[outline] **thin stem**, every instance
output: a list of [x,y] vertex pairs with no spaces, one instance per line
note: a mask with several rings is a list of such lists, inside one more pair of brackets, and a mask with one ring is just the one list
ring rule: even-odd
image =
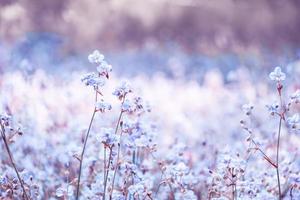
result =
[[281,200],[281,186],[280,182],[279,167],[279,156],[280,140],[281,131],[282,121],[282,117],[280,117],[278,132],[277,146],[276,159],[276,167],[277,165],[276,170],[277,176],[278,188],[279,194],[278,199]]
[[[114,188],[114,184],[116,176],[116,174],[119,164],[120,152],[121,146],[122,132],[121,130],[120,136],[120,140],[118,144],[117,157],[116,164],[113,176],[112,183],[112,189],[110,195],[110,200],[112,199],[112,195]],[[123,113],[124,113],[121,107],[121,111],[118,118],[117,124],[115,130],[115,134],[117,134],[119,127],[122,117]],[[121,106],[123,106],[125,99],[126,96],[124,96],[122,101]]]
[[280,181],[279,166],[279,157],[280,139],[281,131],[282,121],[284,118],[285,109],[283,103],[281,93],[282,95],[282,86],[280,82],[279,82],[277,86],[277,89],[280,100],[281,111],[279,123],[278,130],[277,146],[276,155],[276,172],[277,176],[278,190],[279,194],[278,195],[278,199],[281,200],[281,185]]
[[[112,199],[112,195],[114,187],[115,177],[116,179],[116,174],[119,164],[120,153],[121,145],[122,131],[120,135],[120,140],[118,144],[117,157],[116,164],[113,176],[112,184],[112,188],[110,196],[110,199]],[[119,125],[121,118],[123,112],[121,112],[118,122]],[[116,129],[116,134],[117,132],[117,127]]]
[[[77,185],[76,200],[78,200],[80,195],[80,184],[82,169],[83,160],[86,147],[88,138],[89,136],[92,124],[93,123],[96,112],[97,112],[96,107],[94,107],[94,109],[89,125],[86,136],[85,135],[84,143],[82,151],[80,158],[80,163],[78,176]],[[97,103],[97,96],[98,94],[96,90],[96,92],[95,100]]]
[[105,182],[106,174],[106,147],[104,143],[104,169],[103,173],[104,175],[104,179],[103,184]]
[[106,189],[108,177],[110,165],[112,158],[112,151],[113,145],[110,149],[109,159],[108,160],[108,164],[106,169],[106,173],[104,183],[104,189],[103,196],[103,200],[105,200],[106,196]]
[[13,161],[13,157],[9,147],[8,143],[6,139],[5,130],[3,125],[1,122],[1,135],[6,149],[11,163],[15,171],[22,188],[23,192],[23,196],[24,195],[26,200],[29,200],[29,197],[28,197],[22,180],[16,166],[15,162]]

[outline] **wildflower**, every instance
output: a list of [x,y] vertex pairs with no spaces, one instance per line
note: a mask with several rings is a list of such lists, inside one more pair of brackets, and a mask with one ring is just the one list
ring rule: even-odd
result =
[[90,63],[97,64],[101,64],[99,63],[103,62],[104,58],[104,55],[100,54],[101,53],[97,50],[94,50],[93,53],[88,56],[88,59]]
[[86,74],[81,80],[86,86],[92,86],[96,89],[100,87],[103,87],[105,84],[105,79],[104,79],[100,76],[96,75],[98,74],[92,73],[88,73],[90,74]]
[[273,72],[270,73],[269,76],[271,80],[279,82],[282,81],[284,81],[286,77],[285,73],[282,72],[280,67],[276,67]]
[[145,188],[143,184],[141,183],[143,182],[139,182],[139,183],[132,185],[128,188],[129,195],[130,194],[131,194],[135,196],[143,196],[143,194],[145,190]]
[[108,146],[111,146],[119,141],[119,140],[116,134],[115,135],[112,128],[103,128],[102,131],[100,139],[101,143],[102,143]]
[[122,112],[124,112],[131,113],[135,111],[135,105],[129,100],[127,99],[123,102],[122,107]]
[[197,198],[197,197],[192,190],[186,190],[188,191],[181,192],[177,192],[175,195],[175,199],[179,199],[190,200],[196,200]]
[[300,90],[298,90],[290,96],[291,101],[297,104],[298,103],[300,102]]
[[3,114],[1,114],[0,116],[1,122],[4,124],[2,125],[8,126],[9,126],[9,125],[11,121],[11,116],[5,113]]
[[275,103],[274,103],[271,105],[266,105],[267,108],[269,113],[272,115],[279,113],[280,106],[279,105],[276,101]]
[[95,106],[97,111],[100,111],[102,113],[106,112],[107,110],[111,110],[112,108],[112,106],[108,103],[106,103],[102,98],[99,103],[98,101]]
[[182,175],[187,173],[189,170],[189,169],[186,165],[185,163],[181,162],[180,162],[174,166],[173,169],[177,175],[182,176]]
[[74,187],[71,185],[69,185],[65,187],[60,187],[56,189],[56,193],[55,193],[57,197],[64,197],[62,196],[66,195],[70,197],[73,195],[74,191]]
[[121,101],[128,93],[132,92],[130,84],[127,82],[122,82],[121,86],[117,87],[113,93],[113,95],[117,96]]
[[242,108],[246,115],[251,115],[251,113],[254,107],[252,104],[244,104],[242,107]]
[[288,125],[293,129],[297,129],[298,126],[299,128],[300,120],[300,116],[297,112],[297,114],[294,114],[291,118],[290,116],[287,120]]
[[110,65],[105,61],[103,61],[97,68],[97,70],[100,76],[106,76],[104,77],[109,78],[109,72],[113,71],[112,70],[112,66]]

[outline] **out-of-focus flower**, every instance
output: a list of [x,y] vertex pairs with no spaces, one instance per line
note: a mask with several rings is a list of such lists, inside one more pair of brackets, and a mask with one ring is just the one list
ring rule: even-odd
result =
[[97,111],[99,111],[103,113],[107,111],[112,109],[112,108],[111,104],[110,104],[106,102],[102,99],[98,102],[97,102],[95,106]]
[[106,76],[104,77],[109,78],[109,72],[113,71],[112,70],[112,66],[110,65],[105,61],[103,61],[97,68],[98,73],[102,76]]
[[175,174],[182,176],[187,173],[188,173],[189,169],[186,165],[185,163],[181,162],[177,163],[173,168],[174,172],[175,172]]
[[251,115],[251,113],[254,107],[252,104],[244,104],[242,107],[243,110],[246,115]]
[[288,118],[287,117],[287,122],[289,126],[293,129],[297,129],[299,127],[300,121],[300,116],[297,112],[297,114],[295,114],[292,116]]
[[280,109],[280,107],[278,103],[276,102],[270,105],[266,105],[267,108],[269,113],[272,115],[277,114],[275,113],[279,113]]
[[80,80],[87,86],[93,86],[94,88],[98,88],[104,86],[105,84],[105,79],[103,77],[96,75],[98,74],[93,73],[89,73],[89,74],[84,75],[82,79]]
[[98,50],[94,50],[93,53],[88,56],[88,59],[90,63],[97,64],[101,64],[99,63],[103,62],[104,58],[104,55],[101,54]]
[[181,200],[196,200],[197,198],[197,197],[192,190],[186,190],[188,191],[181,192],[177,192],[175,195],[175,199],[178,200],[176,199]]
[[70,185],[69,185],[65,187],[62,186],[56,189],[56,193],[55,193],[57,197],[64,197],[62,196],[66,195],[70,197],[73,195],[74,191],[74,187]]
[[273,72],[270,73],[269,76],[271,80],[279,82],[280,81],[281,81],[285,80],[286,76],[285,73],[282,72],[280,67],[276,67]]
[[300,101],[300,90],[297,90],[297,91],[293,93],[290,97],[291,101],[295,103],[299,103]]
[[112,128],[103,128],[101,132],[100,141],[106,145],[111,146],[119,141],[118,135],[114,134],[114,132]]
[[131,92],[132,92],[132,90],[130,84],[128,82],[124,81],[125,82],[122,82],[121,86],[117,87],[113,93],[113,95],[117,96],[121,101],[126,95],[127,94]]
[[135,106],[130,100],[126,99],[122,105],[122,112],[126,112],[130,113],[134,112],[135,108]]
[[143,194],[145,190],[145,188],[143,184],[141,183],[143,182],[139,182],[139,183],[132,185],[128,188],[129,195],[130,194],[136,196],[143,196]]

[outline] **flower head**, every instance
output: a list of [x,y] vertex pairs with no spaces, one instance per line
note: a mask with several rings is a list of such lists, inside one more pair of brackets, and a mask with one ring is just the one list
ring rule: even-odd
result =
[[114,135],[114,132],[112,128],[103,128],[101,132],[102,132],[100,138],[99,138],[101,142],[108,146],[111,146],[119,141],[119,139],[115,133]]
[[95,106],[97,111],[100,111],[102,113],[106,112],[107,110],[111,110],[112,108],[111,104],[110,104],[106,102],[102,99],[98,102],[97,102]]
[[94,88],[98,88],[104,86],[105,84],[105,79],[100,76],[96,75],[98,74],[92,73],[88,73],[90,74],[86,74],[81,80],[86,86],[93,86]]
[[94,50],[93,53],[88,56],[88,58],[89,62],[95,64],[99,64],[104,61],[104,55],[101,54],[98,50]]
[[282,72],[280,67],[276,67],[273,72],[270,73],[269,76],[271,80],[279,82],[280,81],[284,81],[286,77],[285,73]]
[[299,127],[300,121],[300,116],[297,112],[297,114],[295,114],[287,119],[287,122],[289,126],[293,129],[297,129]]
[[110,65],[105,61],[104,61],[102,62],[101,62],[99,66],[97,68],[98,73],[102,76],[106,76],[104,77],[109,78],[109,72],[113,71],[112,70],[112,66]]
[[254,107],[252,104],[244,104],[242,107],[243,110],[246,115],[250,115]]
[[121,86],[117,87],[113,93],[113,95],[117,96],[121,101],[126,95],[127,94],[131,92],[132,92],[131,87],[129,83],[124,81],[125,82],[122,82]]
[[291,101],[295,103],[300,103],[300,90],[297,90],[297,91],[293,93],[290,97]]
[[270,114],[273,115],[277,113],[279,113],[280,109],[280,107],[278,103],[276,102],[270,105],[266,105],[267,108]]

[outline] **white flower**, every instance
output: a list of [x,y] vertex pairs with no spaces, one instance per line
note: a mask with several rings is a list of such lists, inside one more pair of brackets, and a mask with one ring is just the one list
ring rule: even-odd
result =
[[300,116],[297,112],[297,114],[292,115],[294,116],[288,118],[287,121],[288,125],[293,129],[297,129],[299,127],[300,121]]
[[102,76],[106,76],[104,77],[109,78],[109,72],[113,71],[112,70],[112,66],[107,63],[106,61],[102,61],[98,67],[97,68],[98,73]]
[[143,182],[139,182],[139,183],[132,185],[128,188],[129,195],[130,194],[134,195],[143,196],[143,194],[145,190],[145,188],[143,184],[141,183]]
[[65,194],[69,196],[70,197],[73,195],[74,191],[74,187],[70,185],[66,186],[62,186],[56,189],[56,196],[59,197],[63,197]]
[[252,104],[244,104],[242,107],[242,108],[246,115],[250,115],[254,107]]
[[93,53],[88,56],[88,59],[90,63],[97,64],[101,64],[99,63],[103,62],[104,58],[104,55],[101,54],[98,50],[94,50]]
[[97,111],[99,111],[103,113],[107,111],[107,110],[111,110],[112,108],[112,106],[108,103],[107,103],[102,99],[98,102],[97,102],[95,106]]
[[277,113],[279,113],[280,106],[279,105],[276,101],[275,103],[274,103],[271,105],[266,105],[267,108],[270,114],[273,115]]
[[276,67],[273,72],[270,73],[269,76],[271,80],[276,81],[281,81],[285,80],[286,76],[285,73],[282,72],[280,67]]
[[132,102],[127,99],[126,99],[122,105],[122,111],[125,112],[131,113],[135,111],[135,106]]
[[89,86],[93,86],[94,88],[103,87],[105,84],[105,79],[101,77],[94,73],[90,73],[85,75],[84,75],[82,79],[81,80],[85,85]]
[[100,141],[105,144],[109,146],[110,146],[118,142],[119,140],[118,136],[115,134],[114,133],[113,129],[111,128],[103,128],[101,132],[101,134]]
[[175,199],[178,200],[196,200],[197,198],[197,197],[192,190],[185,190],[187,191],[180,192],[176,192],[175,195]]
[[291,101],[295,103],[299,103],[300,101],[300,90],[298,90],[290,96]]
[[117,96],[121,101],[125,96],[127,94],[131,92],[132,92],[130,84],[128,82],[124,81],[125,82],[122,82],[121,86],[117,87],[113,93],[113,95]]
[[188,173],[189,169],[186,165],[185,163],[181,162],[179,162],[179,163],[174,166],[173,165],[173,169],[175,173],[176,174],[182,176],[184,174]]

